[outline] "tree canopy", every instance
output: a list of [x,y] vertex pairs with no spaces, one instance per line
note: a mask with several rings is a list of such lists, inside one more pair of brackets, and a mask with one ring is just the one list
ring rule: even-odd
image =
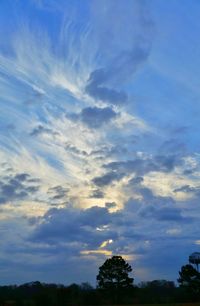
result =
[[133,280],[135,280],[128,275],[132,270],[131,266],[120,256],[114,256],[111,258],[106,260],[103,265],[99,268],[99,273],[97,276],[97,285],[99,288],[106,289],[111,289],[117,288],[115,289],[124,288],[130,288],[133,284]]
[[191,290],[195,292],[200,292],[200,274],[192,265],[188,264],[183,266],[182,265],[181,271],[179,272],[180,278],[179,276],[178,281],[182,287],[183,286],[184,286]]

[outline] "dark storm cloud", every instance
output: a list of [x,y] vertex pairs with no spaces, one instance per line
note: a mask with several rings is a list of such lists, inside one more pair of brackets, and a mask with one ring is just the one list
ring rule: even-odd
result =
[[3,204],[9,201],[18,200],[23,199],[31,195],[36,193],[39,189],[39,185],[34,183],[36,183],[37,182],[32,182],[31,179],[30,175],[26,173],[19,173],[19,174],[7,176],[2,177],[0,183],[0,204]]
[[85,124],[90,128],[99,128],[104,124],[108,123],[109,122],[113,119],[116,118],[117,114],[112,108],[108,107],[103,108],[93,107],[89,107],[85,108],[81,111],[80,116],[81,121]]

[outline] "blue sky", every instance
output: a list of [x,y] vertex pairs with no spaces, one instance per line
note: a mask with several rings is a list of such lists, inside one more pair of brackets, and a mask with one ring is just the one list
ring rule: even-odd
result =
[[54,0],[1,0],[0,5],[0,121],[0,227],[1,231],[0,254],[1,284],[20,283],[36,280],[69,284],[89,281],[94,285],[99,266],[111,255],[121,255],[132,265],[136,284],[143,280],[162,279],[177,280],[179,268],[188,261],[188,256],[200,248],[199,224],[200,210],[200,144],[199,139],[200,91],[199,87],[200,73],[200,42],[198,38],[200,29],[200,1],[178,0],[174,1],[112,0],[74,1]]

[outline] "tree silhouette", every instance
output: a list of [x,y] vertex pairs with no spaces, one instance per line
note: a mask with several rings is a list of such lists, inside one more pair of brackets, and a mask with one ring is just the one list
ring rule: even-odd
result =
[[129,277],[128,275],[132,270],[131,266],[120,256],[114,256],[111,258],[106,260],[103,265],[99,268],[99,273],[97,276],[97,284],[98,288],[105,289],[121,289],[128,288],[132,287],[133,281],[134,279]]
[[198,272],[199,272],[200,257],[200,253],[199,252],[196,252],[192,253],[189,257],[189,261],[190,263],[195,265]]
[[178,280],[177,280],[180,284],[182,286],[186,287],[194,292],[200,292],[200,274],[192,265],[188,264],[183,266],[182,266],[181,270],[179,273],[180,276]]

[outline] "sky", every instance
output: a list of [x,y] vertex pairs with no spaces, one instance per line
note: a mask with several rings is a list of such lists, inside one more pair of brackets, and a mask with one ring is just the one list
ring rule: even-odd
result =
[[37,280],[42,282],[66,284],[88,282],[95,286],[99,267],[113,255],[120,255],[132,265],[135,283],[156,279],[176,280],[181,266],[188,263],[190,253],[200,250],[199,220],[200,216],[200,55],[200,2],[196,0],[125,0],[0,0],[0,205],[0,284],[19,284]]

